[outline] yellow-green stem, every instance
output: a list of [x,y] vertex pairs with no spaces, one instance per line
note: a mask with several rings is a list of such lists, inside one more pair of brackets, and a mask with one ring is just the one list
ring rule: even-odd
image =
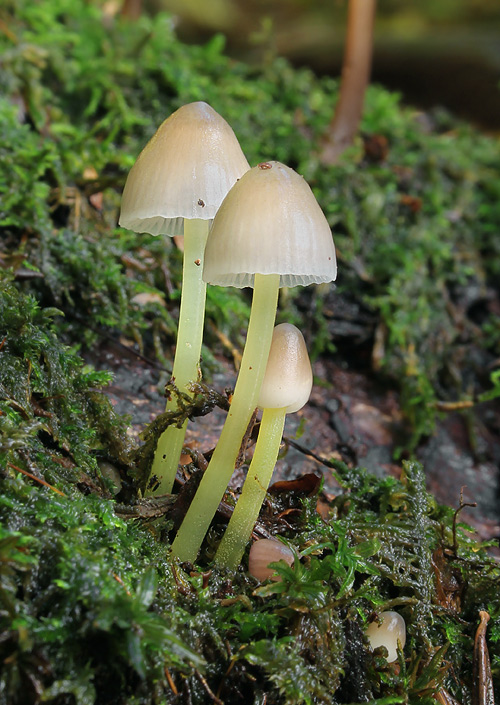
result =
[[265,275],[255,274],[253,300],[245,347],[231,405],[217,445],[197,491],[172,546],[172,553],[183,561],[195,561],[202,542],[226,489],[233,472],[244,434],[247,428],[256,405],[266,366],[270,348],[275,319],[280,278],[277,274]]
[[[204,252],[209,228],[209,220],[184,219],[184,245],[183,278],[178,328],[177,342],[172,373],[172,377],[179,391],[190,394],[189,386],[191,382],[196,382],[199,377],[199,364],[202,341],[205,309],[206,285],[202,278]],[[187,421],[179,428],[173,425],[169,426],[159,439],[151,471],[159,480],[159,485],[154,494],[162,494],[171,492],[173,486],[186,432]],[[167,402],[166,411],[175,411],[178,407],[178,399],[173,397]]]
[[234,570],[240,562],[246,545],[250,537],[268,488],[276,462],[282,437],[286,413],[286,409],[264,409],[258,437],[253,456],[242,491],[215,557],[215,562],[220,566]]

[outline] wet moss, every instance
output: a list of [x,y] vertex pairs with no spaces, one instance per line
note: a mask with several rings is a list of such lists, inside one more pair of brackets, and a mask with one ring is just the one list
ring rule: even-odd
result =
[[[282,536],[297,554],[293,565],[277,564],[280,581],[259,584],[241,568],[233,575],[211,568],[211,556],[228,518],[217,517],[196,566],[172,562],[167,544],[175,507],[171,502],[134,504],[123,488],[116,500],[99,470],[99,459],[114,460],[125,482],[134,468],[135,449],[126,436],[124,420],[114,414],[102,392],[95,388],[107,380],[91,372],[55,335],[53,311],[42,311],[33,298],[20,293],[10,277],[2,277],[0,303],[1,357],[0,467],[2,490],[0,497],[0,616],[2,664],[0,702],[8,704],[50,702],[103,703],[204,702],[215,697],[224,702],[260,702],[265,695],[268,703],[432,702],[431,695],[442,683],[465,703],[472,688],[471,651],[479,608],[488,609],[493,619],[489,642],[495,681],[498,676],[498,564],[464,532],[452,510],[438,505],[425,490],[424,469],[417,463],[405,463],[401,478],[378,479],[357,468],[332,460],[333,472],[341,488],[325,519],[315,509],[321,482],[308,497],[300,483],[282,483],[269,497],[262,520],[267,531]],[[395,608],[407,619],[408,643],[396,669],[368,648],[363,631],[376,610]],[[205,412],[215,404],[207,393]]]

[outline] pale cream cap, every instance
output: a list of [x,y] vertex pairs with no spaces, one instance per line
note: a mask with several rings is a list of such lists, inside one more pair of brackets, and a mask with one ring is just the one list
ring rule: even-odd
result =
[[212,220],[222,201],[234,183],[248,170],[249,166],[231,127],[217,112],[204,102],[195,102],[183,106],[166,119],[139,155],[128,176],[123,193],[119,225],[134,231],[172,235],[183,234],[183,218]]
[[313,378],[311,366],[305,342],[302,334],[298,328],[288,323],[281,323],[274,328],[270,351],[264,378],[258,400],[258,406],[262,409],[267,408],[286,409],[286,413],[292,413],[297,411],[307,403],[312,389]]
[[398,640],[403,649],[406,641],[406,625],[403,617],[398,613],[394,611],[384,611],[379,616],[380,622],[375,621],[369,624],[365,632],[372,649],[382,646],[386,648],[388,653],[387,660],[389,663],[394,662],[397,658],[397,652]]
[[253,286],[255,273],[266,274],[280,274],[280,287],[286,287],[334,281],[336,277],[336,258],[332,235],[329,225],[307,182],[292,169],[276,161],[262,163],[246,172],[230,191],[224,200],[213,223],[207,242],[203,279],[207,282],[215,285],[242,287]]

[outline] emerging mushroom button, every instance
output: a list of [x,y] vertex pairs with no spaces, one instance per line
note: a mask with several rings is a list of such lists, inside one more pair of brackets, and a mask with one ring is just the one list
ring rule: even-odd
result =
[[336,256],[330,227],[307,182],[292,169],[276,161],[262,163],[245,173],[228,193],[215,217],[205,253],[204,278],[207,283],[240,287],[253,286],[255,274],[280,274],[280,287],[303,285],[333,281],[336,277]]
[[305,342],[301,332],[294,325],[287,323],[281,323],[274,328],[270,351],[265,373],[258,400],[258,406],[262,409],[268,408],[283,409],[287,413],[293,413],[302,408],[308,401],[312,388],[313,378],[311,366]]
[[264,377],[257,403],[263,410],[258,436],[253,456],[243,488],[215,557],[215,562],[234,570],[240,560],[257,518],[265,496],[279,452],[286,414],[297,411],[302,408],[309,398],[313,382],[312,371],[304,339],[301,333],[294,325],[283,323],[275,327]]
[[366,630],[366,635],[370,643],[372,650],[384,645],[388,652],[387,659],[389,663],[394,662],[397,658],[398,641],[403,650],[406,640],[406,627],[404,619],[399,613],[392,611],[384,611],[379,616],[379,622],[375,621],[369,624]]

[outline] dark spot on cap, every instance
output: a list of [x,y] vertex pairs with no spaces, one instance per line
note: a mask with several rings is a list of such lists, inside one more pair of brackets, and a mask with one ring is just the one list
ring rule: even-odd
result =
[[201,261],[200,259],[196,259],[194,262],[194,263],[196,266],[200,266],[201,265]]
[[200,198],[198,201],[198,205],[202,207],[205,207],[205,202]]
[[264,162],[257,165],[261,169],[271,169],[273,165],[268,162]]

